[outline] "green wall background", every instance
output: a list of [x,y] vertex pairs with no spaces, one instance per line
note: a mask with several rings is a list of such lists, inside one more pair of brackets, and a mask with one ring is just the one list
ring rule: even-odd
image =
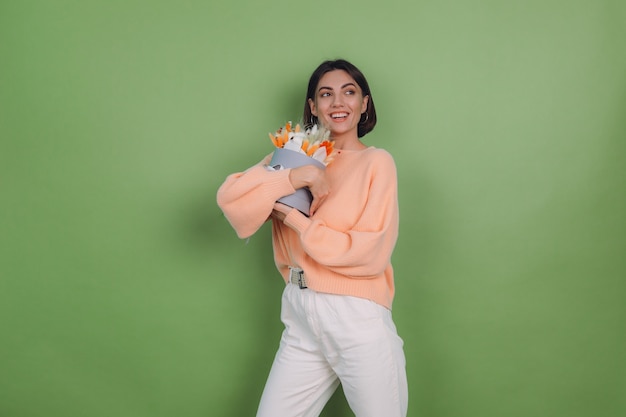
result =
[[[41,1],[1,2],[0,8],[0,415],[8,417],[253,416],[280,336],[279,301],[282,284],[273,267],[267,225],[247,243],[237,238],[215,204],[215,191],[227,174],[247,167],[272,150],[267,133],[300,116],[307,78],[320,60],[345,56],[363,70],[371,83],[380,123],[365,142],[388,149],[397,160],[401,201],[401,234],[394,256],[398,288],[393,315],[405,341],[410,389],[409,416],[450,417],[614,417],[626,415],[625,153],[626,125],[626,5],[620,1],[392,0],[380,3],[267,1],[213,2],[194,0]],[[340,391],[325,410],[324,416],[351,416]]]

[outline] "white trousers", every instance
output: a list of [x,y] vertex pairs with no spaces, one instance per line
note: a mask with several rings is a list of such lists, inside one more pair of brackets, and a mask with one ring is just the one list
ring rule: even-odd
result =
[[350,407],[357,417],[405,417],[407,412],[408,395],[403,342],[398,335],[389,310],[373,301],[355,297],[320,293],[288,283],[282,297],[281,319],[286,326],[259,405],[257,417],[305,417],[318,416],[340,383]]

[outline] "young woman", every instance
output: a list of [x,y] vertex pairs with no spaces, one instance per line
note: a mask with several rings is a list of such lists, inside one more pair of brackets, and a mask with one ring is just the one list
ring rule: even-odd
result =
[[[281,319],[286,326],[258,408],[258,417],[318,416],[340,382],[348,402],[357,417],[385,417],[406,416],[408,399],[403,342],[397,334],[390,312],[395,289],[391,256],[398,236],[398,209],[396,168],[393,158],[385,150],[365,145],[360,139],[376,125],[376,112],[368,83],[360,70],[345,60],[324,61],[310,76],[303,114],[305,125],[321,124],[330,130],[336,152],[335,158],[324,170],[311,166],[273,171],[264,168],[272,155],[245,171],[229,175],[218,191],[216,200],[240,238],[250,237],[269,217],[272,222],[272,235],[275,263],[286,284],[282,299]],[[307,186],[313,195],[310,217],[275,201]]]

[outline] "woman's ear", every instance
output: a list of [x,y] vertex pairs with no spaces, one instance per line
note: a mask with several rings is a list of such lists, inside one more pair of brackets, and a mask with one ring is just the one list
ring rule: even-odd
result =
[[367,111],[369,99],[369,95],[366,95],[363,97],[361,113],[365,113]]
[[309,97],[308,102],[310,109],[312,115],[317,117],[316,110],[315,101],[310,98]]

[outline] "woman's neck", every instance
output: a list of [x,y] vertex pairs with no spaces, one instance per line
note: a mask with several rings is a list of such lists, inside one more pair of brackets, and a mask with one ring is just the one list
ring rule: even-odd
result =
[[334,142],[334,148],[340,150],[358,150],[365,149],[367,146],[361,142],[357,135],[346,135],[338,137],[333,137],[331,133],[331,137]]

